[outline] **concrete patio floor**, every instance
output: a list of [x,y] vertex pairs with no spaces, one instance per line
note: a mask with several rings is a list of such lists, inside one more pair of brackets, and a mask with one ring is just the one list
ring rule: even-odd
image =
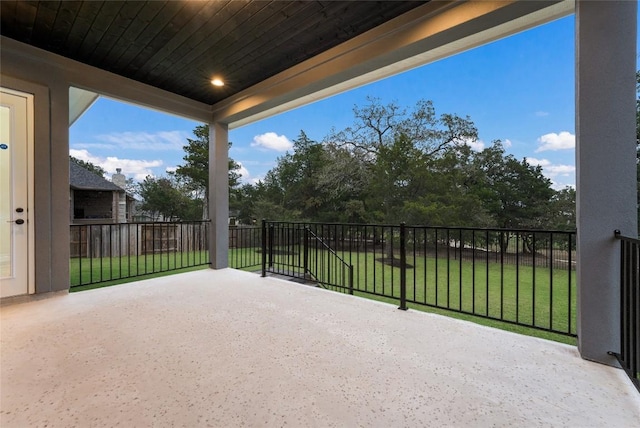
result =
[[204,270],[1,307],[1,356],[0,427],[181,426],[187,427],[286,426],[294,427],[533,426],[604,426],[627,427],[640,426],[640,396],[621,370],[582,360],[574,347],[484,327],[467,322],[411,310],[403,312],[391,305],[229,269],[220,271]]

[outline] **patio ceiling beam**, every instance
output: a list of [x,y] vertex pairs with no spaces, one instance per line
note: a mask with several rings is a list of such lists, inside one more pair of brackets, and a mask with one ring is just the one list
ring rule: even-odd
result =
[[247,89],[212,106],[213,119],[217,122],[223,122],[234,128],[316,101],[487,43],[570,14],[574,9],[574,1],[564,0],[560,1],[488,1],[478,2],[456,1],[429,2],[382,25]]
[[[66,86],[67,90],[71,87],[116,99],[122,101],[201,122],[207,123],[211,116],[211,107],[206,104],[130,79],[115,74],[35,47],[0,35],[0,61],[2,65],[1,74],[47,85],[61,85]],[[68,126],[75,117],[71,116],[65,119]]]

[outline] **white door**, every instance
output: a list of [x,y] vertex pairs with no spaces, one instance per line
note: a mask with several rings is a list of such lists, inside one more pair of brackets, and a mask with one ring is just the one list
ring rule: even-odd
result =
[[33,143],[33,99],[31,95],[0,88],[0,297],[5,297],[33,293],[32,257],[31,244],[33,225],[30,213],[32,195],[30,183],[31,173],[30,168]]

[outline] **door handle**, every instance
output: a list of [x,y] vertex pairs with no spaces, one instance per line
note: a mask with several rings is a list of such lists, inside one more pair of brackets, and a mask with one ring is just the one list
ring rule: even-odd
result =
[[6,222],[13,223],[17,223],[15,224],[21,225],[25,223],[25,220],[23,219],[18,219],[13,221],[8,221]]

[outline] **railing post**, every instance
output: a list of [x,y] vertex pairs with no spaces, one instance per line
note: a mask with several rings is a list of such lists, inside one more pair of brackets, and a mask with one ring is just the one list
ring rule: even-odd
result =
[[402,310],[406,310],[408,309],[406,301],[406,237],[405,224],[404,222],[400,224],[400,288],[400,305],[398,309]]
[[264,277],[266,276],[266,259],[267,243],[266,220],[262,219],[261,227],[262,229],[262,239],[261,246],[262,254],[261,267],[262,269],[261,276]]
[[640,318],[640,297],[638,289],[638,273],[639,269],[638,262],[638,244],[629,244],[627,250],[630,254],[627,255],[627,267],[628,271],[627,275],[629,283],[628,308],[628,316],[629,320],[627,328],[629,340],[628,349],[628,365],[631,376],[636,375],[636,386],[638,387],[640,380],[638,377],[640,372],[640,334],[638,322]]
[[354,276],[353,265],[350,264],[349,267],[349,294],[352,295],[354,294],[354,286],[353,288]]
[[307,275],[309,271],[308,268],[308,262],[309,240],[309,227],[305,225],[304,229],[303,248],[303,275],[306,280],[307,276]]

